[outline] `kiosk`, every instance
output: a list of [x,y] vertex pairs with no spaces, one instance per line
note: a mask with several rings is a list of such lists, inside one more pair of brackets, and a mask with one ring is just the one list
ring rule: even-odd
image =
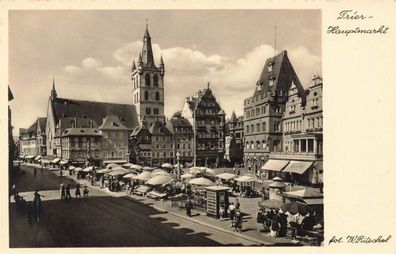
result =
[[220,208],[223,208],[224,210],[228,209],[229,202],[228,197],[228,193],[229,187],[219,186],[211,186],[205,188],[207,192],[207,215],[210,216],[218,218],[220,217]]

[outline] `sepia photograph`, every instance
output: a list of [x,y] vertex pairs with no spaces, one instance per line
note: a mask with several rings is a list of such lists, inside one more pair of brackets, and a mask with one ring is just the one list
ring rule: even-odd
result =
[[10,10],[8,14],[8,123],[9,137],[8,190],[9,248],[118,247],[278,246],[299,247],[324,245],[325,220],[324,197],[323,102],[322,48],[322,11],[318,9],[148,10]]

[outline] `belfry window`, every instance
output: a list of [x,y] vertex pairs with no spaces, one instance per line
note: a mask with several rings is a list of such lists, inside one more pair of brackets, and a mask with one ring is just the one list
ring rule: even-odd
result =
[[158,76],[156,75],[154,75],[153,80],[153,85],[156,87],[158,87]]
[[155,93],[155,97],[156,101],[159,101],[160,99],[160,93],[158,91]]
[[147,73],[145,76],[145,84],[146,86],[150,86],[150,82],[151,84],[150,79],[150,75]]
[[148,91],[145,91],[144,94],[144,99],[147,101],[149,99],[149,95]]

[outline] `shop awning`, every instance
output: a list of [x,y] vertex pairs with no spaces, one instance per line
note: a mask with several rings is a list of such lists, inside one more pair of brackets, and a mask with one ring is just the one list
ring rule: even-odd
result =
[[29,155],[24,158],[26,159],[31,159],[35,157],[34,155]]
[[60,158],[56,158],[52,160],[51,163],[55,163],[54,164],[59,162],[61,159]]
[[47,159],[43,159],[42,158],[41,163],[50,163],[51,161]]
[[304,161],[290,161],[290,162],[287,166],[283,171],[284,173],[288,172],[289,173],[304,174],[309,168],[313,163],[311,160],[310,162]]
[[287,160],[277,160],[269,159],[261,168],[261,170],[273,171],[277,171],[278,172],[285,168],[289,163],[289,161]]
[[41,156],[39,155],[35,157],[35,161],[39,160],[40,158],[41,160]]

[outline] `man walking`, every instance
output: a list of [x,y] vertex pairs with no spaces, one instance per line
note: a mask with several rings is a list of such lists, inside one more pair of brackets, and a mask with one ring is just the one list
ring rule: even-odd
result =
[[185,206],[186,212],[188,217],[191,217],[192,203],[190,199],[191,198],[188,198],[186,204],[185,202]]
[[70,184],[68,184],[66,188],[66,193],[65,200],[71,199],[70,188]]

